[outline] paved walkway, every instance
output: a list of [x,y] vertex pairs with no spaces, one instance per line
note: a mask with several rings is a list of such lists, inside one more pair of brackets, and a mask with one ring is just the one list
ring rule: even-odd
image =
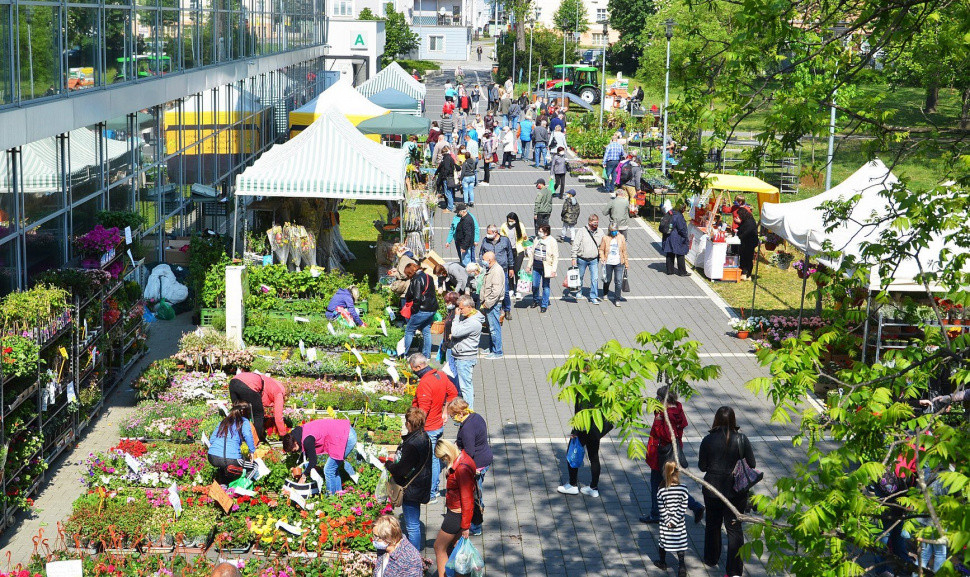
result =
[[[700,388],[700,393],[685,407],[689,421],[685,450],[691,463],[696,463],[696,452],[717,407],[727,403],[735,408],[742,430],[752,438],[755,454],[767,477],[760,490],[773,486],[773,479],[787,472],[797,453],[790,443],[794,428],[768,424],[771,408],[764,398],[756,398],[743,386],[750,378],[763,374],[747,344],[729,335],[730,309],[699,279],[666,276],[658,237],[639,220],[628,231],[631,291],[622,307],[562,299],[561,282],[569,265],[567,245],[560,243],[560,265],[553,286],[553,300],[546,315],[528,307],[530,299],[520,303],[502,331],[505,360],[480,360],[475,373],[476,406],[488,422],[495,459],[485,484],[487,509],[484,536],[475,540],[482,546],[490,575],[571,576],[661,574],[650,562],[657,550],[658,526],[641,524],[637,517],[650,508],[649,467],[626,458],[626,448],[610,436],[601,452],[603,469],[599,499],[556,494],[556,486],[566,481],[564,457],[572,408],[556,400],[557,389],[547,380],[550,370],[560,364],[572,348],[596,349],[611,338],[630,346],[639,332],[682,326],[703,343],[702,360],[722,366],[722,378]],[[477,187],[473,210],[481,226],[503,223],[508,211],[516,211],[531,235],[535,178],[549,176],[524,161],[516,161],[512,170],[492,170],[491,187]],[[703,526],[688,522],[691,546],[687,563],[692,575],[723,576],[723,566],[709,569],[701,563],[699,553],[703,548]],[[567,177],[567,187],[576,189],[581,207],[580,224],[593,212],[601,215],[609,196]],[[437,212],[434,248],[448,260],[456,259],[454,248],[443,248],[452,214]],[[447,71],[430,82],[427,100],[428,116],[435,120],[443,100],[443,82],[452,75]],[[427,520],[430,538],[440,524],[441,506],[431,507]],[[555,200],[552,218],[553,236],[559,236],[561,200]],[[749,562],[748,575],[764,575],[766,571],[760,562]],[[580,484],[589,483],[588,466],[580,471]],[[476,72],[465,68],[470,83],[476,81]],[[485,82],[489,75],[483,68],[477,80]]]

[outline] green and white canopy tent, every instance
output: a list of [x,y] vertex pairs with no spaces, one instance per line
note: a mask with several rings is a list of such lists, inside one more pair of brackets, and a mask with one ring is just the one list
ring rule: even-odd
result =
[[[319,112],[320,117],[291,140],[274,146],[236,178],[236,215],[233,226],[238,228],[239,196],[284,197],[310,199],[326,199],[327,211],[336,211],[340,200],[351,199],[404,203],[407,190],[406,180],[407,152],[403,149],[390,148],[377,143],[364,136],[337,108],[331,107]],[[317,246],[322,249],[331,268],[342,268],[332,247],[344,245],[337,226],[317,234]]]
[[387,88],[376,94],[368,97],[371,102],[389,110],[393,113],[397,113],[421,117],[421,102],[393,88]]
[[[16,169],[20,176],[19,182],[20,190],[25,193],[44,194],[59,191],[62,186],[62,160],[72,185],[88,182],[102,161],[99,155],[99,141],[95,132],[88,128],[79,128],[69,132],[69,137],[65,146],[66,158],[62,158],[61,147],[56,137],[47,138],[29,143],[21,147],[19,158],[19,164]],[[128,141],[104,139],[104,150],[100,153],[110,169],[117,169],[130,162]],[[0,192],[8,193],[12,191],[13,184],[11,177],[9,163],[0,163]]]
[[415,79],[396,62],[392,62],[372,78],[355,88],[368,99],[388,89],[394,89],[416,100],[420,103],[417,109],[407,112],[416,115],[421,115],[424,102],[426,98],[426,86]]

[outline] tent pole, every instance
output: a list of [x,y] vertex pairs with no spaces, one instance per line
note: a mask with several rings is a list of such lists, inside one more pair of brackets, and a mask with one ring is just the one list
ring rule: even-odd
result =
[[[796,333],[800,333],[801,331],[803,314],[807,283],[808,277],[803,274],[803,284],[801,294],[801,301],[800,305],[798,321],[798,325]],[[807,255],[803,261],[806,269],[808,268],[809,262]]]
[[238,225],[239,218],[238,214],[239,210],[239,195],[236,193],[234,201],[233,243],[232,254],[232,259],[236,258]]
[[403,229],[404,217],[404,201],[403,199],[399,201],[400,210],[399,211],[399,219],[400,227],[399,225],[400,238],[400,242],[404,244],[405,238],[405,233]]
[[[758,274],[760,263],[761,246],[760,244],[756,247],[755,258],[755,264],[752,297],[752,301],[749,314],[749,318],[754,315],[755,309],[755,302],[758,280]],[[758,229],[761,230],[761,221],[759,217],[759,222]]]
[[863,338],[862,355],[861,362],[865,365],[868,343],[869,325],[872,300],[872,291],[868,289],[867,294],[866,311]]

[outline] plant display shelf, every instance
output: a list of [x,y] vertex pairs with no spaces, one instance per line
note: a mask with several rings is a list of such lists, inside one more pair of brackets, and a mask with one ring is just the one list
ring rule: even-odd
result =
[[969,325],[950,323],[945,322],[942,326],[937,320],[924,320],[917,324],[900,319],[887,317],[880,311],[876,316],[877,325],[875,335],[871,335],[865,346],[875,350],[875,358],[879,359],[884,352],[890,350],[901,350],[909,347],[914,339],[921,337],[926,327],[940,327],[944,330],[951,330],[958,329],[964,331],[970,329]]

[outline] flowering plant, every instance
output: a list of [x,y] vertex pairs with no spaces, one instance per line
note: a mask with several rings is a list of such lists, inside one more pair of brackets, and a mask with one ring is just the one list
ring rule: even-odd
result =
[[2,347],[2,373],[6,376],[22,377],[35,374],[40,362],[39,354],[41,349],[38,344],[32,340],[23,336],[15,335],[7,335],[0,338],[0,347]]
[[111,451],[130,454],[133,457],[142,457],[148,450],[147,446],[142,442],[138,440],[128,439],[122,439],[116,446],[111,448]]
[[802,259],[794,262],[792,266],[798,273],[799,278],[807,278],[818,271],[818,267],[807,262],[806,263],[806,259]]
[[99,256],[103,253],[115,248],[121,243],[122,237],[118,228],[114,227],[107,229],[100,225],[96,225],[91,231],[75,239],[75,245],[81,253],[87,256]]
[[[772,315],[766,319],[762,319],[761,325],[762,329],[761,338],[755,341],[756,346],[763,348],[779,348],[784,340],[797,337],[798,323],[798,316]],[[801,326],[803,331],[814,332],[829,325],[830,321],[817,316],[803,318]]]
[[788,268],[794,259],[794,255],[784,251],[776,251],[771,255],[770,260],[776,267],[784,269]]
[[739,318],[731,319],[729,322],[731,327],[736,331],[743,332],[748,332],[757,331],[767,320],[760,317],[751,317],[747,319]]

